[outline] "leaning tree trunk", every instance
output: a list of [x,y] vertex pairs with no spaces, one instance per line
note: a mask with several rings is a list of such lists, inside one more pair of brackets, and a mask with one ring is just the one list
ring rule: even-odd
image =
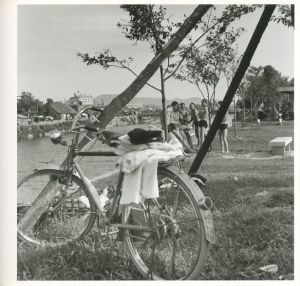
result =
[[[112,100],[110,104],[106,106],[102,114],[99,119],[99,122],[95,123],[96,127],[105,128],[106,126],[123,107],[130,102],[149,80],[157,70],[166,58],[171,55],[173,51],[177,48],[180,43],[195,26],[201,19],[212,5],[198,5],[191,15],[187,18],[174,35],[170,40],[152,60],[127,88],[120,94]],[[85,147],[88,142],[89,144],[89,139],[83,138],[79,144],[79,150]],[[95,136],[94,132],[90,132],[86,135],[91,138]],[[65,162],[61,165],[64,166]]]

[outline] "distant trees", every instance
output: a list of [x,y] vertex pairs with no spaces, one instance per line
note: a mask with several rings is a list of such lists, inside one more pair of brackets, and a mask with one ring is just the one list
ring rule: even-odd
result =
[[51,109],[51,105],[54,103],[53,99],[49,98],[47,98],[47,100],[45,104],[41,101],[33,96],[31,92],[26,91],[22,91],[21,94],[18,99],[17,106],[17,112],[18,114],[22,114],[30,117],[34,115],[38,115],[49,116],[55,117],[56,116],[55,112]]
[[253,66],[249,67],[249,68],[244,78],[238,91],[238,95],[243,99],[239,102],[242,104],[241,108],[246,108],[251,110],[251,117],[255,117],[256,113],[252,113],[253,109],[256,110],[261,102],[265,102],[264,103],[266,110],[273,112],[273,107],[279,108],[278,107],[281,94],[278,91],[278,87],[284,86],[288,86],[293,84],[293,79],[289,80],[273,67],[269,65],[265,66],[261,66],[257,67]]
[[23,91],[21,94],[17,103],[17,109],[18,113],[23,114],[27,114],[34,110],[36,104],[34,96],[29,92]]

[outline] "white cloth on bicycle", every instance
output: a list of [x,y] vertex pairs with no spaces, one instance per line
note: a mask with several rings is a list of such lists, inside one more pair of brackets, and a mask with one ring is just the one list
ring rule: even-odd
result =
[[143,203],[144,200],[150,198],[157,198],[159,195],[157,175],[157,170],[158,160],[154,159],[145,163],[144,161],[140,166],[130,173],[125,173],[124,176],[122,188],[122,192],[120,202],[121,205],[134,203],[135,204]]
[[137,204],[142,203],[145,199],[158,197],[159,193],[158,186],[157,171],[158,161],[167,161],[178,156],[183,156],[182,145],[177,139],[167,143],[154,142],[152,143],[136,145],[131,144],[125,141],[119,153],[123,153],[122,157],[119,159],[118,164],[124,173],[124,178],[122,188],[122,193],[120,201],[120,204],[128,204],[133,203]]

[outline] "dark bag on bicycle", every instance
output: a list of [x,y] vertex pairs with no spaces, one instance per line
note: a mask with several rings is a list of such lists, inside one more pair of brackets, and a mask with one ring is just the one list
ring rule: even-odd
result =
[[136,128],[128,133],[129,138],[131,143],[134,144],[144,144],[152,142],[162,142],[165,140],[164,139],[162,135],[162,131],[158,130],[145,130],[140,128]]

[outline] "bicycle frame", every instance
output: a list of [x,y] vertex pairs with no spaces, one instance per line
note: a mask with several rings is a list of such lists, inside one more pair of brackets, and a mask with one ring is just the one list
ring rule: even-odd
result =
[[[119,211],[119,202],[121,193],[121,189],[124,173],[120,172],[117,185],[113,199],[111,208],[108,217],[105,213],[99,201],[99,196],[98,192],[95,187],[92,183],[85,175],[78,162],[74,161],[77,156],[85,157],[86,156],[119,156],[111,151],[78,151],[78,146],[80,131],[74,131],[82,126],[76,127],[76,124],[81,114],[92,107],[86,107],[79,112],[76,116],[72,125],[72,131],[75,133],[73,137],[71,145],[69,147],[67,158],[67,162],[64,169],[66,173],[67,184],[71,183],[70,181],[75,169],[86,188],[87,192],[88,192],[100,215],[103,220],[105,225],[117,226],[119,228],[124,228],[132,230],[140,230],[144,231],[153,232],[153,229],[148,226],[137,225],[123,224],[116,222],[112,222],[117,220],[116,217]],[[105,143],[105,139],[101,138],[103,143]]]

